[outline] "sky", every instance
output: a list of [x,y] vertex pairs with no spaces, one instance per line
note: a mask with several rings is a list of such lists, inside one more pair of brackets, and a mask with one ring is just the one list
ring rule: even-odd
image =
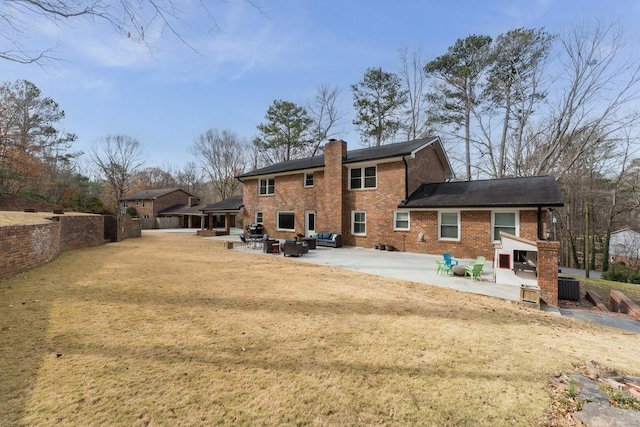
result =
[[368,68],[381,67],[386,71],[397,72],[400,66],[399,49],[420,50],[428,61],[444,53],[456,40],[474,34],[494,36],[516,28],[542,28],[554,34],[562,34],[582,25],[620,23],[635,50],[639,50],[640,2],[633,0],[325,0],[203,0],[212,14],[207,16],[196,0],[174,0],[183,19],[175,27],[188,46],[157,24],[145,29],[146,45],[137,38],[120,35],[104,22],[82,19],[56,25],[50,21],[28,17],[27,31],[19,36],[23,47],[32,50],[53,48],[55,56],[62,59],[44,67],[2,61],[2,81],[29,80],[41,89],[42,95],[54,99],[67,114],[59,127],[78,136],[74,149],[88,153],[104,136],[122,134],[136,138],[141,144],[147,166],[180,169],[188,162],[196,160],[189,148],[197,137],[212,128],[231,130],[249,140],[258,135],[257,126],[274,100],[287,100],[303,106],[311,101],[322,84],[340,88],[339,106],[347,113],[339,129],[350,150],[362,147],[359,136],[351,122],[355,117],[350,86],[360,81]]

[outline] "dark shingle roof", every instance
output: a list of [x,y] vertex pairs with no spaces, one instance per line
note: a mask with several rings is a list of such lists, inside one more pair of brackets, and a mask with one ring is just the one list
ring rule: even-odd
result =
[[[390,144],[377,147],[366,148],[348,151],[346,159],[343,160],[343,164],[397,157],[409,155],[422,148],[439,140],[438,137],[430,137],[411,141]],[[324,155],[317,156],[283,162],[252,171],[236,177],[239,179],[264,175],[268,175],[324,167],[324,163],[325,159]]]
[[158,212],[158,215],[200,215],[202,214],[201,210],[203,206],[199,205],[190,206],[183,204],[177,204]]
[[[152,200],[170,193],[176,191],[184,191],[179,188],[169,188],[167,189],[161,189],[143,190],[127,195],[123,196],[120,200]],[[189,195],[192,196],[191,194],[185,191]]]
[[485,208],[508,207],[559,207],[564,206],[562,196],[555,180],[552,176],[538,176],[532,177],[511,178],[473,181],[422,184],[405,202],[400,204],[400,208]]
[[209,204],[199,209],[206,212],[227,211],[238,211],[244,206],[242,196],[233,196],[226,199],[216,203]]

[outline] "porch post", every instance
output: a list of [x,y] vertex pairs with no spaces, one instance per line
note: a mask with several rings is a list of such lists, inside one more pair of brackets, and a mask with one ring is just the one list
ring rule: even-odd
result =
[[208,230],[212,230],[213,228],[213,212],[208,212]]
[[227,212],[225,214],[225,231],[226,233],[230,233],[230,214],[231,213]]
[[558,255],[560,247],[560,243],[555,241],[547,241],[537,240],[538,256],[538,266],[537,270],[538,282],[541,294],[541,298],[548,306],[558,306]]

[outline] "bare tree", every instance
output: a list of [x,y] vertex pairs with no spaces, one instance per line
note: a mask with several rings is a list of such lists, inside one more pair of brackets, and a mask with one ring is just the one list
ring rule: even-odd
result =
[[196,138],[190,149],[191,153],[197,158],[203,170],[208,177],[216,195],[223,200],[236,194],[240,188],[240,183],[235,177],[245,171],[246,160],[247,142],[239,137],[235,132],[227,130],[220,130],[213,128]]
[[346,114],[338,105],[338,99],[340,92],[339,88],[321,84],[318,88],[315,96],[312,102],[308,104],[307,109],[309,116],[312,120],[310,132],[310,138],[312,139],[311,150],[311,155],[315,156],[320,149],[321,145],[331,138],[339,135],[342,133],[335,128],[340,125]]
[[405,132],[408,140],[414,140],[424,136],[427,132],[427,101],[426,97],[427,81],[424,71],[425,62],[421,50],[416,50],[409,52],[407,48],[403,48],[399,52],[401,64],[398,75],[406,93],[405,118],[402,128]]
[[108,184],[112,190],[114,199],[113,201],[117,211],[117,205],[122,196],[132,188],[134,183],[134,176],[144,162],[141,146],[137,139],[124,135],[108,135],[102,139],[98,147],[91,148],[90,156],[102,177]]
[[200,170],[195,162],[189,161],[176,175],[176,181],[179,187],[190,193],[200,197],[204,185],[203,183],[201,170]]
[[562,77],[557,80],[559,97],[552,106],[545,126],[531,129],[528,141],[532,148],[531,156],[523,162],[528,164],[528,174],[538,175],[553,172],[559,177],[583,157],[607,140],[616,140],[625,128],[637,126],[640,118],[635,108],[640,94],[640,58],[624,50],[625,44],[621,30],[614,26],[603,27],[599,24],[592,28],[580,27],[560,39],[563,52],[566,56]]
[[[184,36],[180,28],[184,23],[184,12],[187,7],[184,3],[171,0],[121,0],[117,1],[99,0],[5,0],[0,7],[0,38],[9,46],[0,48],[0,59],[27,64],[33,63],[44,64],[56,59],[53,47],[42,50],[30,50],[23,45],[23,40],[33,29],[33,19],[45,18],[57,25],[68,24],[76,20],[83,19],[108,22],[121,37],[137,39],[147,45],[146,31],[153,27],[161,27],[186,46],[196,52],[197,51]],[[199,15],[208,18],[211,27],[217,27],[209,2],[199,1],[194,3],[199,9]],[[246,3],[262,12],[252,0],[246,0]]]

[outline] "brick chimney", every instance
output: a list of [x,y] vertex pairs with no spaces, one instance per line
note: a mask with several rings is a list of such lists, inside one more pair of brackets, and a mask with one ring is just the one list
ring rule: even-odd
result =
[[320,222],[325,224],[323,230],[344,234],[343,225],[343,212],[345,184],[344,168],[342,162],[347,156],[347,145],[345,141],[332,139],[324,147],[325,162],[324,177],[325,184],[324,205],[325,208],[322,214],[325,218],[319,217]]
[[188,207],[190,207],[195,206],[199,204],[199,201],[197,197],[193,197],[191,195],[188,199]]

